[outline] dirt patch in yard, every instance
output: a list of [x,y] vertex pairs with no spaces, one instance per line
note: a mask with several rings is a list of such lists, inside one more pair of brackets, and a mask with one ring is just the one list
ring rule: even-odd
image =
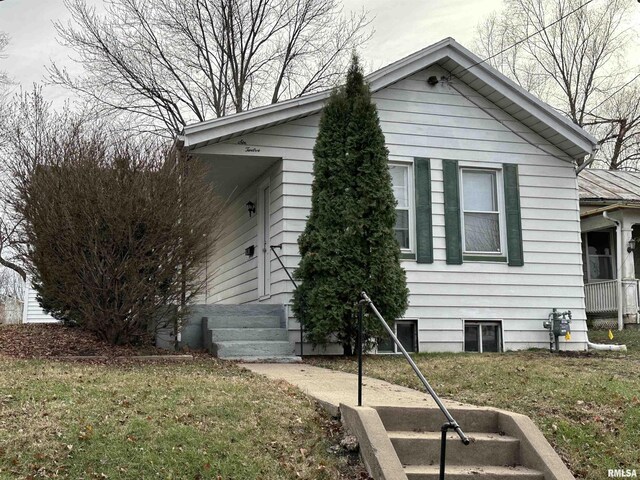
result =
[[135,347],[131,346],[115,346],[102,341],[89,332],[80,329],[57,324],[34,324],[26,325],[6,325],[0,326],[0,355],[8,357],[25,359],[32,358],[43,358],[76,356],[119,357],[123,356],[132,357],[143,355],[166,355],[179,352],[173,352],[150,346]]

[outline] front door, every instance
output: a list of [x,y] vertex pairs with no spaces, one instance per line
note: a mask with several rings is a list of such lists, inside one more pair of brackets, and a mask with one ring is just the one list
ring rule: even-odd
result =
[[270,295],[270,280],[271,268],[270,263],[271,259],[270,240],[270,217],[271,213],[270,208],[270,184],[268,179],[261,184],[258,190],[258,281],[258,292],[260,299]]

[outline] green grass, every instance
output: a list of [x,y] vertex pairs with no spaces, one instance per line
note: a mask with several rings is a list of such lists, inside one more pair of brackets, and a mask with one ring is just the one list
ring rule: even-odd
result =
[[155,478],[170,479],[321,479],[354,478],[361,467],[348,465],[350,458],[333,452],[328,436],[336,435],[336,427],[299,391],[284,383],[274,383],[229,364],[208,360],[185,363],[149,364],[127,363],[104,365],[0,358],[0,478],[137,479]]
[[[570,355],[553,355],[545,351],[510,352],[502,354],[419,354],[414,356],[416,362],[437,392],[443,397],[476,405],[498,407],[530,416],[567,464],[577,478],[593,480],[605,478],[609,468],[640,468],[640,332],[614,332],[614,343],[626,343],[631,350],[626,354],[606,352]],[[404,359],[396,356],[367,356],[364,362],[364,374],[416,389],[422,389],[414,373]],[[323,357],[308,360],[315,365],[356,373],[357,365],[355,360]],[[604,342],[607,333],[590,333],[590,341]]]

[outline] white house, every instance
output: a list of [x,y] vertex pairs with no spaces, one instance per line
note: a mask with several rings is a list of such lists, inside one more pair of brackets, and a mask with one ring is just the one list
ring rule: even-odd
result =
[[[398,234],[410,292],[410,306],[397,328],[407,345],[421,351],[496,351],[548,346],[548,333],[542,325],[553,308],[572,311],[572,340],[560,342],[563,349],[581,350],[587,348],[576,161],[591,153],[596,143],[594,138],[485,63],[449,37],[367,76],[385,135],[398,205]],[[294,289],[275,253],[289,270],[295,270],[299,260],[297,241],[310,210],[314,146],[321,110],[330,93],[323,92],[188,126],[179,139],[179,145],[211,167],[211,177],[222,195],[231,199],[224,213],[225,229],[206,267],[214,275],[202,304],[272,304],[288,306]],[[298,340],[298,324],[292,318],[288,323],[290,342]]]

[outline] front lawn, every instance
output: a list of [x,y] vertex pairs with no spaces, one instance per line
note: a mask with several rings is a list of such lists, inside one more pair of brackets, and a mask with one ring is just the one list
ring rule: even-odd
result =
[[317,411],[313,403],[296,389],[284,383],[276,384],[233,365],[207,358],[187,363],[140,363],[133,360],[95,364],[0,357],[0,478],[133,479],[315,479],[366,478],[361,465],[335,447],[341,436],[339,424]]
[[[608,352],[553,355],[545,351],[510,352],[502,354],[417,354],[414,359],[436,391],[443,397],[476,405],[497,407],[528,415],[536,423],[577,478],[593,480],[606,478],[608,468],[640,469],[640,332],[625,331],[620,333],[614,331],[614,342],[627,343],[631,350],[626,355]],[[397,356],[366,356],[364,363],[364,374],[421,390],[421,385],[405,359]],[[353,359],[318,357],[306,360],[315,365],[352,372],[357,372],[357,363]],[[590,341],[605,342],[606,333],[590,333]],[[366,403],[366,386],[363,396]]]

